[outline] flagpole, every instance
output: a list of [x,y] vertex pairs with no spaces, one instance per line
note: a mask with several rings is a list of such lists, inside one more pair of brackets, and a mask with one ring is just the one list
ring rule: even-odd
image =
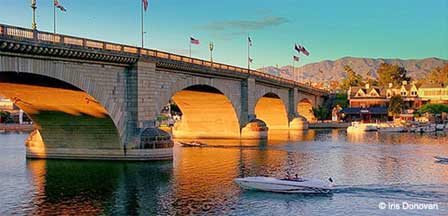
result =
[[[293,56],[293,77],[296,77],[297,78],[295,71],[295,60]],[[297,80],[296,78],[295,80]]]
[[142,39],[141,43],[141,47],[143,50],[144,46],[144,21],[143,17],[144,13],[144,3],[145,2],[141,1],[141,41]]
[[54,27],[53,31],[54,29],[54,34],[56,34],[56,7],[53,3],[53,7],[54,11],[53,9],[54,15],[53,13],[54,17],[54,21],[53,19],[54,23]]
[[248,72],[250,75],[250,41],[249,40],[250,36],[249,33],[247,38],[248,50],[248,57],[247,59],[248,63]]
[[189,42],[189,56],[191,59],[191,38],[192,38],[190,35]]

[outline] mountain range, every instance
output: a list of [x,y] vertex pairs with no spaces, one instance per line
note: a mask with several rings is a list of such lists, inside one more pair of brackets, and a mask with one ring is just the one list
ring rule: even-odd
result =
[[320,83],[327,81],[338,81],[346,77],[346,74],[343,66],[348,65],[357,73],[365,77],[366,77],[369,71],[372,77],[378,77],[376,70],[381,63],[395,64],[405,68],[408,72],[408,75],[415,79],[419,79],[423,78],[430,73],[433,68],[443,66],[444,64],[448,64],[448,60],[436,58],[414,59],[405,60],[401,59],[365,58],[350,57],[346,57],[332,61],[327,60],[316,63],[312,63],[297,67],[294,70],[292,66],[284,66],[279,68],[271,66],[269,67],[260,68],[257,70],[290,79],[298,80],[302,82],[308,82],[308,81]]

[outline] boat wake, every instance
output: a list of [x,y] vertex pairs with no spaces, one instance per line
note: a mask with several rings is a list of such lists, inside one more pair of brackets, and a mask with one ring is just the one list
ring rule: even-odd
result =
[[376,198],[380,197],[386,199],[414,200],[427,201],[431,201],[444,202],[448,203],[448,185],[407,185],[398,184],[394,185],[354,185],[350,186],[342,185],[335,185],[333,188],[333,194],[347,194],[358,197],[371,197]]

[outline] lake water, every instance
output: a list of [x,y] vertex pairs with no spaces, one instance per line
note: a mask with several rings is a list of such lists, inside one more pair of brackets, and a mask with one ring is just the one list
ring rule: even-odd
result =
[[[448,215],[448,164],[436,163],[432,156],[439,155],[448,155],[448,137],[447,133],[427,134],[389,134],[367,133],[363,135],[348,135],[342,130],[311,130],[301,133],[276,132],[267,142],[224,140],[203,140],[213,146],[204,148],[183,148],[175,145],[174,162],[145,162],[133,163],[88,161],[34,160],[25,159],[24,141],[28,134],[9,133],[0,135],[0,215],[43,215],[54,214],[77,215]],[[277,194],[243,190],[232,181],[235,177],[263,175],[283,177],[287,171],[306,177],[326,179],[331,176],[335,181],[336,189],[332,195],[299,195]],[[410,204],[430,204],[439,208],[434,210],[404,210]],[[380,209],[380,205],[385,205],[386,210]]]

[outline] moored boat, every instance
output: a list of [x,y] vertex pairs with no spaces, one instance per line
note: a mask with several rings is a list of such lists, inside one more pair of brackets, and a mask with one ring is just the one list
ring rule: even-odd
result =
[[378,129],[379,132],[405,132],[406,130],[406,128],[405,127],[391,124],[382,124]]
[[438,124],[434,127],[436,127],[436,131],[443,131],[445,127],[445,125],[443,124]]
[[347,131],[348,133],[361,132],[378,131],[378,126],[375,124],[365,124],[358,122],[352,122],[352,125],[347,128]]

